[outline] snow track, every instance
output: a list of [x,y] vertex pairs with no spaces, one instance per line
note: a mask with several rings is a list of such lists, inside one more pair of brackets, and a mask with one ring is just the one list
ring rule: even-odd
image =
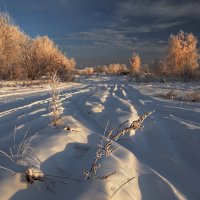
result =
[[[30,135],[36,132],[39,133],[34,144],[36,149],[36,155],[41,160],[41,169],[60,174],[55,170],[59,168],[66,173],[72,175],[79,176],[83,170],[87,169],[95,153],[97,143],[100,136],[104,134],[104,130],[107,125],[109,130],[116,128],[123,122],[128,119],[132,121],[145,112],[156,109],[156,112],[144,122],[144,130],[120,138],[119,142],[121,150],[117,151],[110,160],[104,161],[105,167],[109,169],[113,168],[119,172],[116,179],[113,175],[113,181],[107,182],[98,182],[76,186],[80,190],[77,196],[77,188],[68,189],[64,192],[71,199],[109,199],[109,195],[116,189],[115,184],[121,182],[132,175],[136,178],[126,188],[117,194],[114,199],[157,200],[181,200],[185,199],[192,200],[200,200],[200,194],[199,190],[200,184],[200,150],[199,146],[200,142],[200,104],[164,100],[147,95],[133,83],[128,83],[120,77],[101,77],[99,78],[82,80],[80,84],[73,84],[69,87],[61,89],[60,97],[64,108],[64,115],[67,122],[75,131],[69,132],[49,127],[48,107],[50,96],[47,90],[31,93],[27,91],[25,94],[18,92],[0,97],[0,149],[7,151],[13,143],[13,133],[16,128],[16,144],[19,144],[28,129]],[[4,191],[4,198],[0,197],[0,200],[8,198],[15,200],[28,198],[33,191],[26,190],[17,184],[19,180],[15,178],[16,191],[10,189],[5,185],[12,182],[12,178],[6,179],[0,179],[0,187],[3,186],[0,192]],[[63,199],[61,190],[63,186],[57,188],[56,196],[49,195],[47,191],[37,199]],[[101,191],[95,189],[96,185]],[[98,191],[99,197],[95,196]],[[0,156],[0,166],[2,164]]]

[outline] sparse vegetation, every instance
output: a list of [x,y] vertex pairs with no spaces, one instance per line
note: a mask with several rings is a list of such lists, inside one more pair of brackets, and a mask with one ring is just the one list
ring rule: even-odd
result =
[[165,99],[166,99],[181,101],[196,102],[200,102],[200,91],[197,89],[193,89],[192,91],[192,89],[184,91],[183,89],[181,90],[175,89],[171,89],[171,90],[164,92],[160,92],[154,95],[157,97],[161,97]]
[[4,167],[5,166],[0,166],[0,168],[9,172],[13,174],[19,173],[24,170],[27,166],[33,166],[38,164],[37,161],[32,154],[33,154],[34,149],[32,146],[32,142],[36,137],[38,133],[36,133],[30,136],[28,136],[28,132],[29,130],[26,131],[23,138],[18,146],[17,147],[15,143],[16,139],[16,129],[15,129],[13,137],[14,139],[14,144],[11,148],[10,146],[10,152],[6,152],[2,150],[0,150],[0,156],[3,156],[9,160],[13,165],[22,167],[21,168],[21,171],[15,171],[10,168]]

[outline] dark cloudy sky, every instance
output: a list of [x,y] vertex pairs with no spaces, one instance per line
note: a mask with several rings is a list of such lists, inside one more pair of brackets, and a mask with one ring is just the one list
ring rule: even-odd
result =
[[127,63],[130,56],[133,51],[137,51],[141,56],[144,63],[149,62],[153,59],[163,58],[170,32],[176,34],[179,30],[183,30],[187,32],[193,32],[199,39],[200,33],[200,0],[109,0],[0,0],[0,7],[1,11],[7,10],[17,23],[25,32],[33,37],[37,35],[47,35],[59,45],[61,49],[65,51],[68,56],[75,58],[80,66],[91,66],[101,64],[106,64],[116,62]]

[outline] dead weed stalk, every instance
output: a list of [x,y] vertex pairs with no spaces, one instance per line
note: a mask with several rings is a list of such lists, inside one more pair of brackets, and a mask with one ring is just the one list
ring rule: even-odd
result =
[[51,89],[51,93],[52,97],[50,103],[50,117],[51,125],[54,127],[56,127],[63,124],[63,118],[62,113],[63,115],[63,109],[61,101],[59,95],[60,95],[60,91],[59,88],[60,82],[56,72],[50,76],[50,82],[49,82]]
[[[126,124],[129,121],[127,121],[121,124],[117,130],[117,131],[112,130],[108,132],[106,136],[98,146],[99,146],[98,150],[97,150],[95,158],[89,170],[88,171],[84,171],[83,173],[85,177],[85,180],[90,179],[92,179],[97,173],[97,171],[101,166],[99,162],[103,157],[108,157],[120,147],[118,145],[116,148],[116,144],[113,142],[115,142],[122,136],[131,132],[131,131],[139,129],[142,130],[143,127],[142,126],[143,121],[155,111],[151,111],[146,113],[141,116],[136,120],[131,123],[128,127],[121,129],[122,125]],[[108,176],[102,176],[104,177],[99,177],[102,179]],[[114,174],[116,173],[111,173],[110,176]]]

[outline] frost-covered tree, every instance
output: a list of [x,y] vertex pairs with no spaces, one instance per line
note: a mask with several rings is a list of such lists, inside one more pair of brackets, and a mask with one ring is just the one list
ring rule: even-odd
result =
[[191,33],[189,34],[182,31],[181,31],[176,35],[171,34],[170,38],[169,43],[167,60],[167,64],[171,73],[177,75],[188,75],[194,72],[194,70],[198,68],[198,60],[199,56],[197,48],[197,43],[198,41],[196,37]]
[[75,60],[73,59],[68,59],[58,48],[54,43],[53,41],[48,38],[48,36],[39,36],[34,39],[29,39],[24,47],[23,56],[23,67],[27,73],[28,78],[32,80],[38,79],[50,72],[58,71],[60,73],[69,73],[75,66]]
[[20,28],[15,25],[12,21],[8,14],[0,12],[0,78],[7,79],[13,79],[18,77],[22,75],[22,69],[20,64],[21,62],[22,57],[21,56],[23,43],[26,41],[27,37],[20,29]]
[[66,57],[52,41],[47,36],[41,37],[40,36],[33,39],[29,37],[21,31],[19,27],[15,25],[7,13],[0,12],[0,79],[14,79],[18,78],[23,79],[27,78],[32,80],[40,78],[48,73],[57,71],[59,76],[62,76],[63,80],[68,80],[72,78],[73,73],[72,73],[76,63],[74,59]]
[[130,73],[133,74],[139,74],[141,70],[141,59],[139,55],[140,54],[138,54],[134,52],[129,60],[130,64]]

